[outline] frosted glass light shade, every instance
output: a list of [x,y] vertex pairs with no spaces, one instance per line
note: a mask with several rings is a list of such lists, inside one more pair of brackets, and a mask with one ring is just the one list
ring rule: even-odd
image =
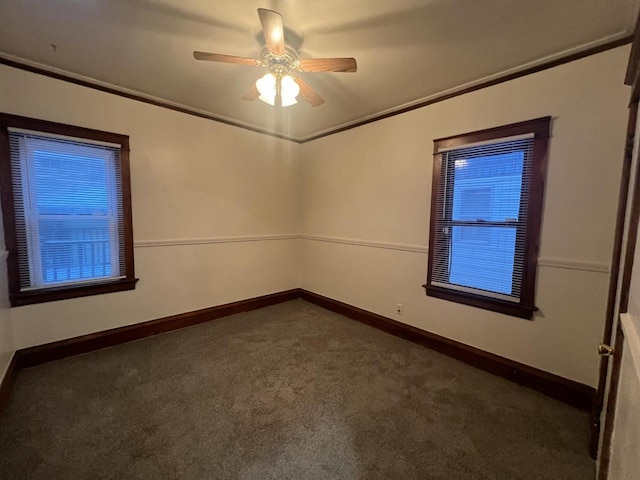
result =
[[268,104],[273,105],[275,101],[276,87],[276,79],[274,75],[270,73],[268,73],[256,81],[256,87],[260,93],[259,99]]
[[[259,99],[270,105],[275,105],[276,87],[277,79],[272,73],[268,73],[256,81],[256,87],[260,93]],[[300,89],[298,85],[291,76],[285,75],[280,79],[281,89],[282,106],[284,107],[293,105],[297,103],[296,97],[299,93]]]

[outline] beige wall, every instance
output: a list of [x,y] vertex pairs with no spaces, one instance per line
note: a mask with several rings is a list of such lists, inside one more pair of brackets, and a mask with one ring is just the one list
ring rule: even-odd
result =
[[[11,310],[16,349],[300,286],[450,338],[594,386],[597,379],[596,345],[601,338],[625,126],[627,89],[621,84],[629,49],[624,47],[312,142],[299,145],[5,67],[0,67],[0,111],[128,134],[131,138],[131,155],[136,272],[141,280],[134,291],[15,308]],[[537,303],[541,311],[532,322],[427,297],[420,285],[425,283],[433,139],[547,115],[554,117],[539,269]],[[396,303],[404,303],[404,316],[395,315]]]
[[[629,94],[622,82],[630,48],[623,47],[302,145],[302,175],[304,211],[302,234],[313,238],[304,241],[302,287],[523,363],[593,386],[597,383],[598,358],[595,351],[602,334]],[[554,116],[542,230],[536,301],[540,311],[531,322],[426,296],[421,286],[426,278],[433,139],[549,115]],[[395,315],[396,303],[404,303],[404,316]]]
[[[294,161],[298,145],[251,132],[6,67],[0,65],[0,111],[130,135],[132,188],[136,273],[140,280],[135,291],[110,294],[22,307],[12,309],[15,346],[20,348],[293,288],[298,286],[297,240],[285,238],[296,231],[299,217],[297,171]],[[202,244],[187,244],[194,239]],[[275,235],[274,239],[260,238]]]
[[[0,379],[2,379],[12,357],[15,351],[11,313],[7,299],[7,294],[6,273],[0,273],[0,294],[2,298],[0,301]],[[0,260],[0,267],[6,270],[5,265],[5,260]]]
[[2,234],[2,215],[0,209],[0,380],[4,375],[15,350],[11,312],[8,300],[8,288],[6,262],[6,254],[4,238]]

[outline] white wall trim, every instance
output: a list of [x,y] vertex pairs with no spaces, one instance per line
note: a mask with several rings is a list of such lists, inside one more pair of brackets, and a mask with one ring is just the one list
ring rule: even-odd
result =
[[279,240],[285,240],[298,239],[300,235],[284,234],[278,235],[255,235],[224,237],[217,237],[186,239],[147,240],[134,241],[134,248],[163,247],[176,246],[197,245],[246,242],[257,242]]
[[[428,254],[428,248],[425,246],[384,242],[377,242],[355,239],[313,235],[299,235],[300,238],[308,240],[368,247],[412,252],[424,254]],[[610,270],[609,265],[601,263],[591,262],[586,262],[566,259],[546,258],[539,258],[538,262],[539,266],[572,270],[576,270],[607,274]]]
[[[620,315],[620,319],[624,333],[624,337],[626,342],[625,348],[623,351],[623,355],[630,354],[632,362],[635,367],[634,369],[639,381],[640,381],[640,325],[638,325],[638,319],[633,317],[630,315],[625,313]],[[628,346],[629,353],[626,353],[627,347]]]
[[0,250],[0,261],[3,261],[8,257],[8,253],[10,253],[6,250]]
[[299,238],[307,240],[334,243],[345,244],[368,247],[412,252],[426,254],[428,253],[428,248],[425,246],[406,244],[372,241],[335,237],[312,235],[300,235]]
[[[248,242],[256,242],[299,239],[322,242],[392,250],[417,253],[424,255],[428,254],[428,247],[419,245],[374,241],[337,237],[314,235],[279,234],[281,235],[255,235],[224,237],[215,237],[186,239],[142,240],[134,242],[134,248],[166,247],[196,245],[203,245]],[[610,270],[609,265],[602,263],[580,261],[567,259],[547,258],[540,257],[538,261],[540,267],[558,268],[608,274]],[[0,250],[0,260],[4,259],[8,252]]]
[[608,264],[591,262],[587,262],[565,259],[547,258],[539,257],[538,262],[539,266],[585,271],[608,274],[610,272],[610,268]]

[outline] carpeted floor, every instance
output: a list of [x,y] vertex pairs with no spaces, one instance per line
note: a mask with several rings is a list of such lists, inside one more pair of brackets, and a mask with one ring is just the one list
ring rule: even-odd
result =
[[587,452],[589,421],[586,413],[442,355],[304,302],[297,300],[116,347],[24,370],[19,375],[10,404],[0,418],[0,478],[5,479],[540,479],[593,479],[595,467]]

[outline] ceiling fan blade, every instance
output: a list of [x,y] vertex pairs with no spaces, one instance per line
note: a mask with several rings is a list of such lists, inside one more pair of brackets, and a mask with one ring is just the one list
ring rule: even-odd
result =
[[316,107],[322,105],[324,102],[323,98],[308,85],[305,81],[298,77],[295,77],[294,80],[300,88],[300,94],[304,100],[308,102],[312,107]]
[[299,66],[301,71],[306,72],[356,72],[357,68],[357,63],[355,58],[317,58],[315,59],[302,59]]
[[284,31],[282,17],[277,12],[267,9],[259,8],[258,11],[267,47],[273,54],[280,55],[285,53]]
[[260,93],[254,83],[251,87],[241,98],[244,100],[252,101],[257,99],[260,95]]
[[236,64],[246,65],[251,66],[259,66],[260,62],[258,60],[245,57],[203,52],[195,51],[194,50],[193,55],[196,60],[201,60],[217,62]]

